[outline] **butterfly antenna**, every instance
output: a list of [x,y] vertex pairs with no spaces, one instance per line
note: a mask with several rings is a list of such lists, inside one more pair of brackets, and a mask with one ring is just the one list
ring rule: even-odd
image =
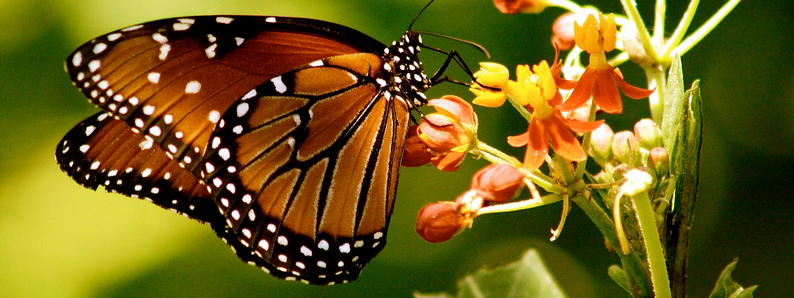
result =
[[471,41],[454,37],[436,33],[430,32],[420,31],[416,31],[416,33],[435,36],[459,42],[470,45],[475,47],[479,50],[485,55],[487,59],[491,59],[491,56],[489,52],[481,45]]
[[412,31],[412,29],[411,29],[413,25],[417,20],[422,13],[436,0],[430,0],[420,11],[415,17],[409,26],[408,31]]

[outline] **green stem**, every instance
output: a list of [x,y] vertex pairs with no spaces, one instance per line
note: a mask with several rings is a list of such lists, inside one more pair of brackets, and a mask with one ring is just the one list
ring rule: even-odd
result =
[[513,211],[524,210],[542,206],[558,202],[562,200],[563,196],[558,194],[551,194],[540,197],[540,199],[530,199],[519,201],[507,203],[488,206],[480,208],[477,214],[479,215],[493,213],[509,212]]
[[638,219],[639,225],[644,241],[654,289],[655,297],[660,298],[671,298],[671,293],[669,279],[660,237],[657,228],[654,211],[651,205],[650,199],[646,191],[635,196],[631,197]]
[[741,0],[730,0],[702,26],[691,35],[684,40],[681,44],[676,47],[675,52],[682,56],[716,27],[738,4]]
[[[577,167],[574,176],[576,179],[580,179],[583,177],[587,162],[587,158],[584,161],[577,163]],[[588,153],[591,140],[592,132],[588,132],[584,134],[582,142],[582,148]],[[595,104],[591,104],[591,107],[588,118],[588,121],[594,121],[597,109],[597,107]]]
[[[580,207],[596,226],[612,247],[619,248],[619,244],[612,219],[598,204],[595,199],[590,198],[580,195],[572,197],[572,201]],[[626,255],[619,253],[617,254],[621,260],[622,265],[629,280],[633,283],[636,296],[640,296],[644,297],[650,295],[652,286],[646,269],[639,257],[634,251]]]
[[[662,57],[667,61],[670,61],[672,51],[675,47],[679,45],[690,25],[694,16],[696,11],[699,4],[699,0],[691,0],[686,11],[685,12],[675,31],[669,39],[664,48]],[[664,65],[669,64],[665,62]]]
[[554,6],[562,8],[572,12],[577,13],[581,11],[582,9],[583,8],[576,3],[571,1],[565,0],[549,0],[548,3],[549,6]]
[[655,10],[654,26],[653,39],[654,45],[662,45],[664,41],[666,9],[666,0],[657,0]]
[[659,61],[659,57],[657,52],[653,45],[652,40],[647,28],[638,11],[635,5],[633,0],[621,0],[621,3],[629,18],[629,19],[633,21],[636,29],[640,37],[641,42],[646,53],[653,61]]
[[491,146],[479,140],[477,143],[476,149],[482,157],[492,163],[496,164],[503,163],[511,165],[520,171],[537,185],[547,191],[553,193],[561,193],[565,190],[561,187],[556,185],[554,179],[536,170],[534,173],[530,173],[524,169],[523,163],[514,157],[510,156]]
[[555,168],[559,170],[559,174],[563,179],[566,185],[570,185],[574,183],[574,178],[573,174],[568,167],[566,159],[555,153],[552,159],[555,164]]
[[526,123],[530,123],[532,116],[528,109],[517,102],[512,95],[508,94],[507,94],[506,98],[514,108],[514,109],[518,111],[521,116],[528,122]]
[[665,93],[666,85],[666,77],[665,72],[660,64],[653,68],[644,68],[648,83],[649,89],[655,88],[657,91],[649,96],[650,111],[652,120],[656,123],[662,123],[664,110]]

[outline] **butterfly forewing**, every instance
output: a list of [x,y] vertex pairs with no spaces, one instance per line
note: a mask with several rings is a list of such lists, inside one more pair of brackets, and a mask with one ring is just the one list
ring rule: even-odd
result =
[[66,68],[76,86],[94,103],[114,116],[124,120],[135,130],[151,137],[172,157],[191,170],[203,154],[209,135],[222,113],[244,93],[265,81],[304,64],[334,55],[381,50],[383,46],[365,35],[339,25],[311,20],[288,18],[237,16],[204,16],[169,19],[128,27],[97,38],[81,46],[66,60]]

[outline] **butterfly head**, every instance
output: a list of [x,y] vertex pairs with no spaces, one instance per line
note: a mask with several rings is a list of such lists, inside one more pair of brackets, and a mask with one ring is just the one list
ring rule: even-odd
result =
[[418,57],[422,44],[421,36],[416,32],[412,31],[408,31],[399,41],[395,41],[388,47],[384,51],[384,70],[391,75],[391,86],[388,92],[396,98],[403,98],[413,106],[423,106],[427,101],[424,91],[431,87],[431,82],[424,72],[422,64]]

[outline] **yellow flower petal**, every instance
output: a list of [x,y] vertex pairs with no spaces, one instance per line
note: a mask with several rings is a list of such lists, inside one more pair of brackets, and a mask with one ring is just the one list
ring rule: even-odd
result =
[[476,83],[486,86],[496,88],[502,88],[506,85],[509,78],[509,72],[507,68],[503,65],[497,63],[487,62],[480,62],[481,69],[479,71],[475,72],[473,76],[477,79]]

